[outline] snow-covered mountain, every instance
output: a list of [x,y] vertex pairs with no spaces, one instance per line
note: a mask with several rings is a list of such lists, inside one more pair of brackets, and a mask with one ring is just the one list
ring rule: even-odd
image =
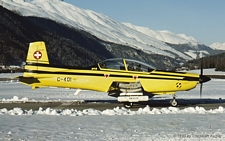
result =
[[[176,34],[172,32],[168,31],[155,31],[145,27],[141,27],[133,25],[129,23],[121,23],[114,20],[110,18],[105,15],[89,10],[82,9],[75,6],[67,3],[61,0],[0,0],[0,4],[4,7],[10,10],[16,11],[20,13],[24,16],[32,16],[48,18],[57,21],[74,27],[80,29],[87,31],[92,34],[103,40],[115,43],[129,46],[135,48],[140,49],[148,53],[160,54],[174,58],[178,57],[187,60],[191,59],[196,58],[197,54],[201,56],[204,54],[211,54],[205,50],[199,50],[197,47],[200,43],[195,39],[193,37],[182,34]],[[178,45],[183,44],[188,44],[189,49],[185,50],[174,49],[170,44],[174,44]]]
[[211,46],[210,44],[210,47],[216,50],[225,50],[225,43],[221,43],[217,42],[215,44],[214,42]]
[[198,44],[199,42],[191,36],[187,36],[184,34],[176,34],[170,31],[165,30],[159,31],[155,31],[145,27],[136,26],[129,23],[122,23],[129,27],[142,33],[146,35],[161,41],[173,44],[183,44],[192,43],[194,45]]

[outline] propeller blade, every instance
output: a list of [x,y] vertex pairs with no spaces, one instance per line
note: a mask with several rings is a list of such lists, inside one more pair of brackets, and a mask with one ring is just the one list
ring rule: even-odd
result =
[[203,83],[201,83],[200,86],[200,98],[202,98],[202,89]]
[[204,78],[203,73],[203,56],[201,59],[201,66],[200,70],[201,68],[200,75],[200,98],[202,98],[202,92],[203,82],[204,84],[203,79],[204,79],[203,76]]
[[200,74],[202,77],[203,73],[203,58],[201,58],[201,69],[200,67],[201,71]]
[[200,89],[200,98],[202,98],[202,93],[203,83],[204,83],[211,80],[211,78],[207,76],[203,75],[203,58],[201,58],[201,68],[199,69],[201,69],[199,77]]

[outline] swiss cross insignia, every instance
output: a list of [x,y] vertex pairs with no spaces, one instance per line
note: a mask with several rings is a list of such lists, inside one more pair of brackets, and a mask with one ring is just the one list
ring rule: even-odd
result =
[[35,51],[33,55],[34,58],[38,60],[39,59],[41,59],[42,55],[43,54],[39,51]]

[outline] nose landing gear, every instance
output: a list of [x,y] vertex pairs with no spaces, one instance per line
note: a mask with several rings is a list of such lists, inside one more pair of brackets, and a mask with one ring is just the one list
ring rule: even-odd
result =
[[170,104],[174,107],[176,107],[178,103],[177,103],[176,99],[176,95],[175,94],[171,96],[173,96],[173,98],[170,102]]

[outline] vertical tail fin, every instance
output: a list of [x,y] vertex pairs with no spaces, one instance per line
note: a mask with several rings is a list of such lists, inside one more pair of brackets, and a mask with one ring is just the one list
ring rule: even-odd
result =
[[30,43],[27,55],[26,63],[25,67],[25,71],[23,75],[23,76],[28,77],[33,77],[35,72],[37,76],[38,73],[39,72],[37,72],[41,66],[49,64],[49,61],[46,48],[45,43],[41,41],[37,42],[34,42]]
[[25,72],[24,70],[23,76],[18,77],[20,82],[21,82],[27,85],[31,85],[33,90],[34,89],[40,87],[41,87],[40,82],[38,78],[39,72],[41,68],[41,67],[45,66],[49,64],[49,61],[46,48],[45,43],[41,41],[37,42],[30,43],[27,55],[26,63],[25,68]]
[[44,42],[40,41],[38,42],[34,42],[30,43],[27,56],[26,63],[29,64],[49,64],[49,61],[47,52],[46,47]]

